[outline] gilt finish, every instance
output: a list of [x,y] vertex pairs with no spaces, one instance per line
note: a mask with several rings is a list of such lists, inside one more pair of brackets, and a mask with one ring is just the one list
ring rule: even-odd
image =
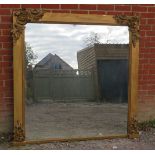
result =
[[131,118],[128,128],[128,134],[132,136],[133,135],[138,135],[139,133],[138,121],[134,118]]
[[13,139],[15,142],[21,142],[25,140],[25,137],[24,130],[21,123],[18,121],[17,122],[17,123],[14,128]]
[[12,36],[14,40],[14,43],[19,39],[20,35],[24,32],[25,26],[26,24],[31,22],[35,22],[39,21],[40,17],[41,19],[42,17],[43,16],[45,12],[44,10],[36,9],[27,9],[24,8],[20,9],[14,13],[14,15],[16,18],[16,20],[14,24],[13,23],[13,28],[11,32],[12,32]]
[[139,18],[136,16],[131,16],[121,15],[117,15],[115,16],[114,17],[114,18],[118,24],[125,25],[127,25],[129,28],[129,30],[132,34],[132,43],[135,48],[136,44],[136,43],[140,36],[139,33]]
[[[48,12],[44,10],[38,9],[20,9],[13,14],[13,25],[12,34],[14,43],[13,46],[13,51],[14,85],[14,141],[17,145],[25,143],[36,143],[40,142],[40,143],[56,141],[65,141],[80,140],[99,139],[110,138],[123,137],[127,136],[133,138],[137,137],[138,130],[137,125],[137,121],[135,120],[137,112],[137,95],[138,81],[139,47],[139,21],[138,17],[134,16],[116,15],[117,16],[109,15],[93,15],[81,14],[59,13],[54,13]],[[73,24],[104,25],[123,26],[125,25],[129,27],[130,35],[129,34],[130,43],[129,41],[130,46],[129,63],[129,81],[128,85],[129,89],[128,115],[128,133],[124,135],[113,135],[106,137],[105,136],[99,137],[84,137],[66,138],[68,139],[62,138],[57,138],[59,139],[52,138],[48,140],[47,139],[39,140],[35,140],[32,142],[25,139],[25,97],[24,99],[25,93],[25,87],[24,54],[24,50],[25,45],[24,38],[24,29],[26,23],[58,23]]]

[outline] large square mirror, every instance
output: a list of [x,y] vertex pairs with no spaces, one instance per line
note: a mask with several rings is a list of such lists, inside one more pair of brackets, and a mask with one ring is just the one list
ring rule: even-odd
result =
[[[131,18],[135,19],[135,17],[104,16],[92,15],[61,14],[43,13],[39,10],[20,10],[19,13],[33,14],[32,19],[24,22],[25,29],[21,29],[20,34],[16,34],[14,38],[14,91],[15,102],[14,131],[14,142],[33,142],[80,140],[109,138],[114,137],[137,137],[138,133],[136,117],[136,106],[137,98],[136,91],[137,87],[138,45],[138,36],[132,33],[127,23]],[[14,13],[14,30],[18,29],[18,20],[19,14]],[[32,13],[35,11],[36,15]],[[16,69],[18,66],[18,72]]]

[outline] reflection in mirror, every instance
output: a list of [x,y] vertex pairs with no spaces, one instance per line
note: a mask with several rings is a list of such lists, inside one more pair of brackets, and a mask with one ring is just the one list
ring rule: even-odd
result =
[[25,113],[26,141],[31,139],[35,140],[52,138],[56,138],[95,137],[118,135],[127,134],[128,97],[128,65],[129,43],[129,38],[128,27],[124,26],[112,26],[90,25],[58,24],[27,24],[25,32],[25,66],[26,78]]

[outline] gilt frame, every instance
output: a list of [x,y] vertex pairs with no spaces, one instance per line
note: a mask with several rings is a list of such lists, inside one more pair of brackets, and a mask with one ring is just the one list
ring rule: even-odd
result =
[[[114,15],[94,15],[80,14],[58,13],[52,13],[45,10],[39,9],[20,9],[13,12],[13,26],[12,30],[13,44],[13,51],[14,83],[14,120],[13,143],[15,144],[38,143],[42,143],[56,141],[65,141],[97,139],[124,137],[134,138],[139,136],[138,128],[137,113],[137,102],[138,80],[138,65],[139,59],[138,61],[139,55],[139,17],[135,16],[118,15],[112,16]],[[129,54],[129,71],[128,94],[128,116],[127,135],[114,135],[106,137],[81,137],[66,139],[49,139],[29,141],[25,141],[25,113],[24,104],[25,86],[24,63],[24,28],[27,23],[51,23],[80,24],[95,25],[99,25],[128,26],[129,30],[129,45],[130,49]]]

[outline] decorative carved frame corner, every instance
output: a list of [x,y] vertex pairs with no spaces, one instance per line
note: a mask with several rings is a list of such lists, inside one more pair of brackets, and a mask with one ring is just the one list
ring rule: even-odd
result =
[[39,18],[40,20],[46,11],[45,10],[37,9],[27,9],[24,8],[20,9],[18,11],[14,12],[15,21],[13,25],[13,28],[11,32],[12,34],[14,44],[19,38],[21,34],[23,34],[25,27],[26,24],[30,22],[35,22],[39,21]]
[[134,118],[131,118],[130,123],[128,127],[128,132],[129,138],[135,138],[139,137],[139,131],[138,120],[137,122],[136,118],[132,117]]
[[123,25],[127,25],[129,28],[129,30],[132,34],[132,43],[134,47],[136,46],[136,42],[138,41],[140,37],[139,30],[139,17],[137,16],[133,16],[119,15],[115,15],[114,18],[118,24]]
[[13,136],[13,140],[17,142],[21,142],[25,140],[25,135],[24,131],[23,126],[18,120],[14,128]]
[[[130,45],[129,60],[133,62],[129,64],[129,73],[128,102],[128,137],[131,138],[137,137],[138,133],[137,123],[136,116],[137,96],[138,82],[138,74],[139,40],[140,35],[139,34],[139,18],[136,16],[117,15],[115,16],[107,15],[103,16],[99,15],[72,14],[62,13],[51,13],[45,10],[39,9],[19,9],[13,13],[13,27],[11,33],[12,33],[13,41],[14,76],[14,142],[25,142],[25,130],[24,111],[25,113],[24,104],[24,82],[25,78],[24,71],[24,31],[26,23],[50,23],[81,24],[92,24],[105,25],[128,26],[130,34],[129,41],[130,39]],[[79,140],[86,139],[88,138],[82,138]],[[72,140],[71,138],[67,140]],[[62,139],[59,140],[62,141]]]

